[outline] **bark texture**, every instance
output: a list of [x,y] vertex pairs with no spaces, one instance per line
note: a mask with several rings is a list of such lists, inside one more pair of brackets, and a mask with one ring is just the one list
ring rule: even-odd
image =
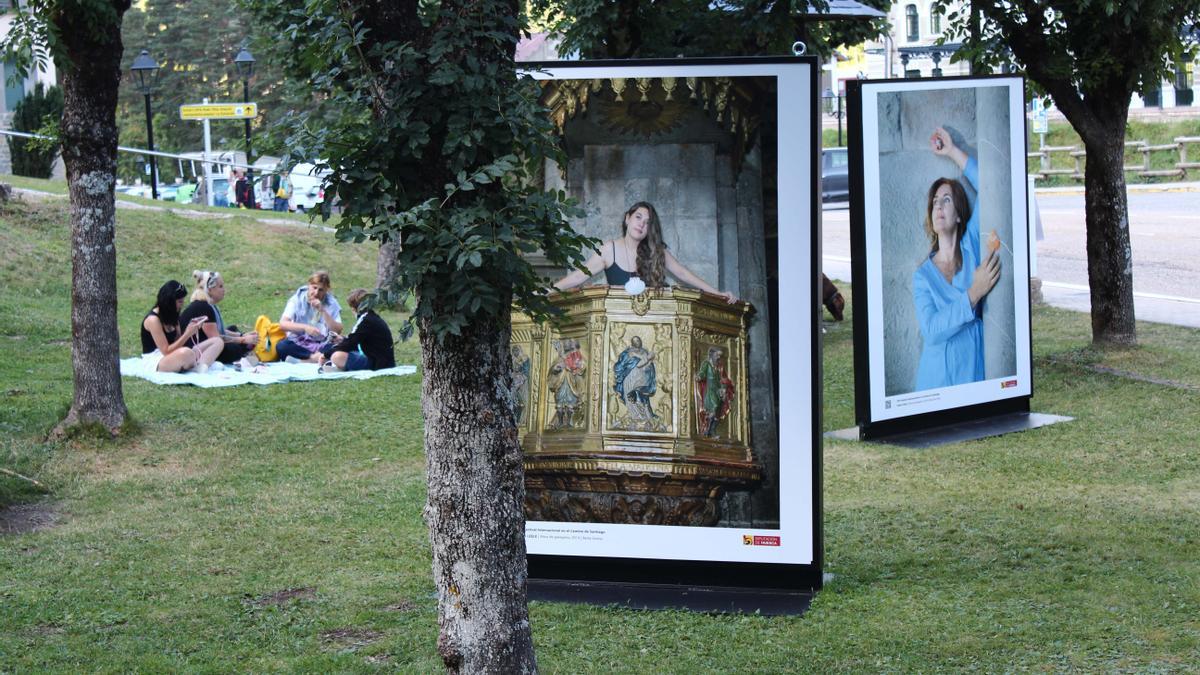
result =
[[[1018,14],[1010,13],[1011,5],[1000,3],[976,3],[972,6],[1000,28],[1008,46],[1027,70],[1027,76],[1040,84],[1053,98],[1055,104],[1079,134],[1086,147],[1085,190],[1086,233],[1093,342],[1099,344],[1136,345],[1131,245],[1123,151],[1129,102],[1141,76],[1139,70],[1145,63],[1159,59],[1166,45],[1149,41],[1139,33],[1145,29],[1109,12],[1113,22],[1104,32],[1103,55],[1122,53],[1122,57],[1104,65],[1101,73],[1091,72],[1081,86],[1074,76],[1095,66],[1082,53],[1095,46],[1094,31],[1077,30],[1074,50],[1064,50],[1061,42],[1049,41],[1046,8],[1036,3]],[[1076,17],[1082,20],[1095,19],[1084,12]]]
[[[400,251],[400,243],[394,239],[390,239],[380,245],[377,261],[377,268],[376,289],[391,289],[398,273],[398,261],[397,257]],[[399,307],[400,311],[407,311],[407,303],[403,302]]]
[[1136,343],[1136,328],[1134,307],[1132,257],[1124,163],[1124,118],[1117,129],[1110,131],[1104,138],[1086,142],[1085,192],[1086,236],[1093,342],[1128,346]]
[[70,64],[62,71],[64,110],[61,124],[62,152],[69,188],[72,240],[72,358],[74,389],[71,409],[55,431],[59,434],[78,424],[99,423],[115,434],[127,418],[119,373],[114,194],[118,132],[115,119],[122,49],[120,30],[123,14],[130,6],[129,0],[112,0],[112,12],[81,17],[79,11],[62,10],[51,19],[59,30]]
[[510,380],[510,315],[506,312],[497,320],[466,325],[459,336],[447,335],[441,343],[422,325],[423,401],[428,488],[425,518],[430,534],[433,557],[433,573],[439,600],[439,653],[451,673],[517,673],[536,672],[527,605],[527,574],[524,532],[522,456],[507,384]]

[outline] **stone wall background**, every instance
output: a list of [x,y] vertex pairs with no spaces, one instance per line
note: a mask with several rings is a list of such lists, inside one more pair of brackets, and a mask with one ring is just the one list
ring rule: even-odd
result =
[[[878,115],[884,346],[885,394],[890,396],[913,391],[922,342],[912,298],[912,275],[929,255],[929,241],[924,232],[925,207],[929,185],[940,176],[960,179],[980,217],[981,247],[986,243],[987,234],[994,228],[1004,244],[1001,250],[1001,278],[986,300],[984,314],[985,376],[990,379],[1015,373],[1014,314],[1014,292],[1012,254],[1011,176],[1008,152],[1010,137],[1007,90],[1001,86],[926,91],[881,94]],[[957,146],[978,159],[981,191],[977,196],[952,160],[932,154],[929,137],[937,126],[945,127]]]

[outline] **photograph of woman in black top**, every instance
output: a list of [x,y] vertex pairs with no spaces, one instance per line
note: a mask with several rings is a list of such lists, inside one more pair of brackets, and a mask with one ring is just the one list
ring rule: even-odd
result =
[[660,220],[652,204],[643,201],[633,204],[625,214],[622,225],[622,237],[605,242],[585,264],[588,274],[576,269],[555,283],[554,287],[561,291],[580,286],[603,269],[607,285],[623,286],[634,277],[640,278],[647,288],[665,288],[668,273],[686,285],[711,294],[723,296],[730,304],[738,300],[732,292],[718,290],[701,279],[676,259],[664,243]]

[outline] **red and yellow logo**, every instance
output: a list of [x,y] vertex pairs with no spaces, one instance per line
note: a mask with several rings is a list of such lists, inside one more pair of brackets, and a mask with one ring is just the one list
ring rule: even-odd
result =
[[742,535],[743,544],[757,546],[772,546],[777,547],[781,545],[781,539],[779,536],[757,535]]
[[1015,378],[1011,380],[1006,380],[1001,383],[1001,388],[1003,389],[1015,387],[1017,386],[1018,382]]

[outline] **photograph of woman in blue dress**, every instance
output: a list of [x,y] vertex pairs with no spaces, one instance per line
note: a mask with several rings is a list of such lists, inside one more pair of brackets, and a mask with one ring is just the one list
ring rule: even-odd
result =
[[[913,300],[923,342],[917,373],[915,390],[926,390],[984,380],[983,302],[1000,278],[1000,260],[990,240],[986,257],[980,260],[979,213],[973,208],[961,183],[953,178],[937,178],[929,188],[926,207],[925,230],[930,242],[930,253],[913,275]],[[937,127],[929,139],[933,154],[952,160],[973,189],[979,190],[978,160],[957,147],[945,128]]]

